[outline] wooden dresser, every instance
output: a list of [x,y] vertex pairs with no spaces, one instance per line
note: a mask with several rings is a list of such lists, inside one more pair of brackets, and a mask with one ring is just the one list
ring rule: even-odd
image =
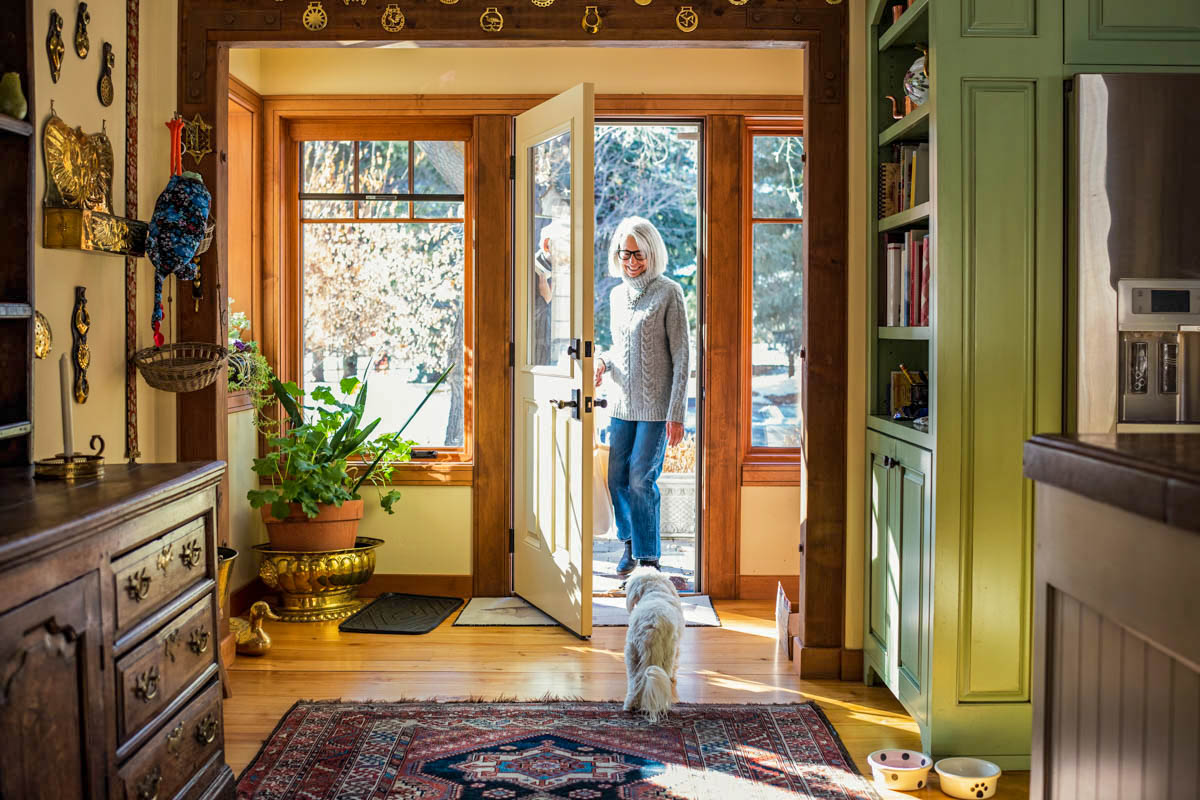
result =
[[1035,481],[1035,535],[1034,714],[1031,798],[1035,800],[1196,798],[1200,796],[1200,598],[1196,588],[1200,559],[1200,434],[1120,434],[1034,437],[1025,447],[1025,474]]
[[124,466],[107,464],[104,479],[72,485],[32,480],[27,469],[0,470],[0,776],[0,797],[23,799],[204,800],[233,797],[233,775],[224,758],[218,650],[214,511],[223,462]]

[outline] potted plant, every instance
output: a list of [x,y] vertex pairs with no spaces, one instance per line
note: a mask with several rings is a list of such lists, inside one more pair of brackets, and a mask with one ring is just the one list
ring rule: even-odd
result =
[[[273,374],[267,361],[262,354],[256,341],[244,338],[244,334],[250,326],[250,320],[244,312],[235,312],[231,311],[229,318],[228,341],[228,390],[232,392],[249,390],[253,397],[261,397],[270,385],[270,380]],[[231,310],[234,300],[230,297],[229,302]]]
[[344,397],[355,396],[352,404],[339,400],[327,386],[319,386],[308,395],[315,405],[304,405],[305,392],[293,382],[284,383],[272,377],[270,383],[275,396],[287,414],[287,428],[267,441],[272,451],[253,461],[254,472],[274,482],[269,486],[247,492],[252,508],[260,509],[273,549],[299,551],[327,551],[353,548],[364,505],[358,489],[368,480],[377,486],[381,507],[390,515],[400,494],[396,489],[384,491],[396,463],[409,461],[413,441],[401,439],[401,434],[453,368],[447,368],[398,432],[371,438],[381,419],[362,425],[367,395],[367,383],[355,377],[343,378],[339,386]]

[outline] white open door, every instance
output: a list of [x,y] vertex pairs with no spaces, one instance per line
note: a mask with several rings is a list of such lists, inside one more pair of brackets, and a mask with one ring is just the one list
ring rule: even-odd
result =
[[593,271],[593,167],[594,131],[593,85],[581,84],[517,117],[515,143],[515,281],[514,536],[513,570],[514,592],[583,638],[591,635],[592,623]]

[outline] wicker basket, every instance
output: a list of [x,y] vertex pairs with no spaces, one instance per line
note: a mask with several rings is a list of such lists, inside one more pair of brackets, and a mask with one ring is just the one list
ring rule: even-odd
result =
[[225,347],[210,343],[191,343],[185,342],[141,349],[134,354],[132,361],[150,387],[171,392],[189,392],[198,390],[210,385],[226,367],[228,351]]

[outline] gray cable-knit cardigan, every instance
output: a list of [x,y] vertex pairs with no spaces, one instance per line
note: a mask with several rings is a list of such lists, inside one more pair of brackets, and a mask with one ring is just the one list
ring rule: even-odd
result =
[[611,349],[597,355],[604,363],[610,416],[627,421],[685,421],[689,369],[689,329],[682,287],[672,279],[660,276],[653,279],[640,291],[625,281],[614,288],[610,296],[610,314],[613,345]]

